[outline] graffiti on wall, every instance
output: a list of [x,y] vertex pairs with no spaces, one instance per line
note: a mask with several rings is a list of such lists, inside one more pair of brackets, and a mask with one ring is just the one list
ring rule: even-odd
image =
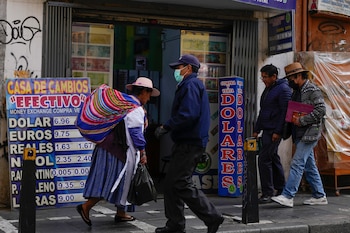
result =
[[18,19],[13,21],[12,23],[7,21],[7,20],[0,19],[0,34],[4,35],[0,38],[0,43],[3,44],[22,44],[26,45],[28,44],[30,50],[31,46],[31,43],[34,38],[36,34],[42,31],[41,28],[39,20],[35,17],[33,16],[29,16],[22,21]]
[[312,21],[310,33],[310,41],[308,45],[308,50],[311,51],[336,52],[350,52],[350,40],[348,39],[349,35],[346,34],[350,29],[349,24],[339,20],[333,20],[316,18],[312,18],[311,21]]
[[14,76],[20,78],[36,78],[39,76],[35,75],[34,76],[34,72],[29,70],[29,64],[28,60],[25,56],[21,56],[17,58],[14,53],[11,52],[11,56],[12,56],[15,62],[14,64],[15,66]]
[[[17,19],[10,21],[4,19],[0,19],[0,44],[7,45],[10,52],[7,56],[11,56],[12,58],[14,68],[13,73],[13,77],[24,78],[35,78],[39,76],[35,73],[34,69],[30,69],[30,61],[34,59],[39,54],[32,54],[32,43],[38,36],[42,31],[40,21],[34,16],[29,16],[22,20]],[[19,49],[21,45],[22,46],[26,46],[28,49],[28,53],[23,53],[23,49]]]

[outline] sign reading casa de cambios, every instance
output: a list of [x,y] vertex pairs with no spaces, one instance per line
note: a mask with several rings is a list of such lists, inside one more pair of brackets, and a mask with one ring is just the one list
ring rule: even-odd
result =
[[12,208],[18,208],[22,176],[23,155],[25,148],[34,148],[36,152],[35,164],[36,168],[36,207],[58,207],[84,201],[82,194],[90,166],[92,152],[94,144],[85,140],[75,126],[75,120],[86,98],[90,93],[90,80],[86,78],[40,78],[34,79],[23,78],[6,80],[6,101],[8,125],[8,149],[9,155]]

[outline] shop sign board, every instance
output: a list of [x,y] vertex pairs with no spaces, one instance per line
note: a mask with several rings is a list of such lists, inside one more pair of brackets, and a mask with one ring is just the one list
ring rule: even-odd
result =
[[296,0],[233,0],[243,2],[250,4],[257,5],[269,8],[274,8],[284,10],[295,10],[296,6]]
[[244,163],[244,140],[243,136],[244,116],[244,79],[240,77],[225,77],[219,79],[219,110],[220,114],[219,121],[219,140],[218,183],[218,194],[221,196],[230,196],[234,197],[242,195],[243,189]]
[[11,193],[11,208],[19,208],[22,173],[23,155],[26,148],[32,148],[36,151],[35,164],[36,170],[35,174],[36,180],[36,207],[58,207],[84,201],[82,194],[86,179],[89,172],[92,152],[94,144],[85,140],[75,126],[75,120],[85,99],[90,93],[90,78],[19,78],[6,80],[6,100],[8,132],[8,147],[10,171]]
[[293,16],[292,12],[289,12],[278,15],[277,15],[268,19],[268,43],[269,55],[273,55],[288,52],[293,51]]
[[340,14],[348,16],[350,16],[350,0],[311,0],[313,1],[309,1],[309,10],[314,11],[323,11]]

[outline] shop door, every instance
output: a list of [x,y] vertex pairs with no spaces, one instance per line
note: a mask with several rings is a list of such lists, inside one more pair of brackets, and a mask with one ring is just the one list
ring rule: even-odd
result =
[[[155,87],[159,89],[161,70],[161,45],[160,41],[161,35],[161,29],[141,26],[112,24],[101,24],[74,22],[72,30],[72,77],[90,77],[91,86],[92,90],[104,83],[124,93],[128,93],[125,87],[128,84],[133,82],[139,77],[149,77],[153,82]],[[154,130],[159,124],[159,97],[151,97],[151,100],[144,106],[147,112],[148,126],[145,134],[147,142],[146,150],[148,155],[149,172],[155,176],[158,174],[159,160],[159,141],[154,138]]]
[[[216,193],[218,188],[217,184],[218,164],[218,97],[218,78],[229,75],[229,66],[230,62],[229,51],[230,51],[229,34],[225,33],[210,32],[206,31],[184,30],[163,29],[163,77],[161,85],[162,90],[168,90],[162,92],[161,113],[161,122],[165,122],[169,118],[171,110],[171,106],[177,83],[174,78],[173,73],[168,64],[178,59],[183,54],[193,54],[199,59],[201,66],[198,73],[198,77],[203,83],[207,90],[210,104],[211,120],[210,118],[209,142],[206,149],[209,160],[205,163],[198,165],[193,176],[193,180],[196,186],[207,193]],[[160,146],[161,164],[167,161],[170,154],[171,154],[172,142],[169,135],[165,135],[161,140]]]

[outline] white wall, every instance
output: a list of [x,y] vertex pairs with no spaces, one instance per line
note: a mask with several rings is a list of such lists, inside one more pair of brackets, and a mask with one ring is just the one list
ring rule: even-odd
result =
[[[267,24],[267,20],[263,18],[259,20],[259,53],[258,57],[259,59],[258,64],[258,68],[257,77],[261,77],[260,68],[267,64],[272,64],[279,68],[279,78],[285,77],[284,67],[293,62],[294,56],[294,52],[291,52],[270,56],[267,55],[268,48],[268,44],[267,40],[268,36]],[[290,164],[292,156],[292,142],[291,138],[282,141],[279,147],[279,151],[278,152],[281,158],[282,165],[284,169],[286,180],[288,177],[290,168]],[[259,112],[259,108],[260,98],[263,91],[265,87],[264,83],[258,78],[258,87],[257,100],[258,106],[257,112]],[[266,17],[266,15],[262,15],[262,17]]]
[[[4,116],[5,106],[5,94],[4,83],[6,78],[12,78],[16,75],[19,77],[41,77],[42,45],[43,9],[43,0],[11,0],[0,2],[0,19],[2,20],[0,30],[0,46],[6,45],[0,49],[0,57],[3,58],[3,51],[5,55],[4,60],[4,69],[0,69],[1,96],[0,105],[1,112],[0,117],[0,143],[6,142],[6,132],[7,128],[6,119]],[[5,156],[3,148],[0,148],[0,206],[10,206],[9,167],[8,162]]]
[[[272,64],[279,68],[279,78],[281,78],[285,77],[284,67],[289,64],[293,62],[294,54],[293,52],[288,52],[290,53],[286,53],[273,56],[267,58],[260,67],[261,67],[267,64]],[[279,151],[278,152],[281,158],[281,162],[284,169],[286,179],[288,177],[290,168],[290,164],[292,156],[292,142],[291,138],[290,138],[286,140],[282,140],[282,141],[279,147]],[[261,80],[259,82],[259,91],[258,98],[260,98],[261,94],[264,89],[265,86]],[[259,76],[260,78],[260,72],[259,74],[258,78]]]
[[7,26],[6,31],[7,35],[5,39],[6,48],[5,57],[5,63],[4,78],[23,77],[41,77],[42,40],[43,20],[43,4],[44,0],[12,0],[7,2],[7,13],[6,26]]

